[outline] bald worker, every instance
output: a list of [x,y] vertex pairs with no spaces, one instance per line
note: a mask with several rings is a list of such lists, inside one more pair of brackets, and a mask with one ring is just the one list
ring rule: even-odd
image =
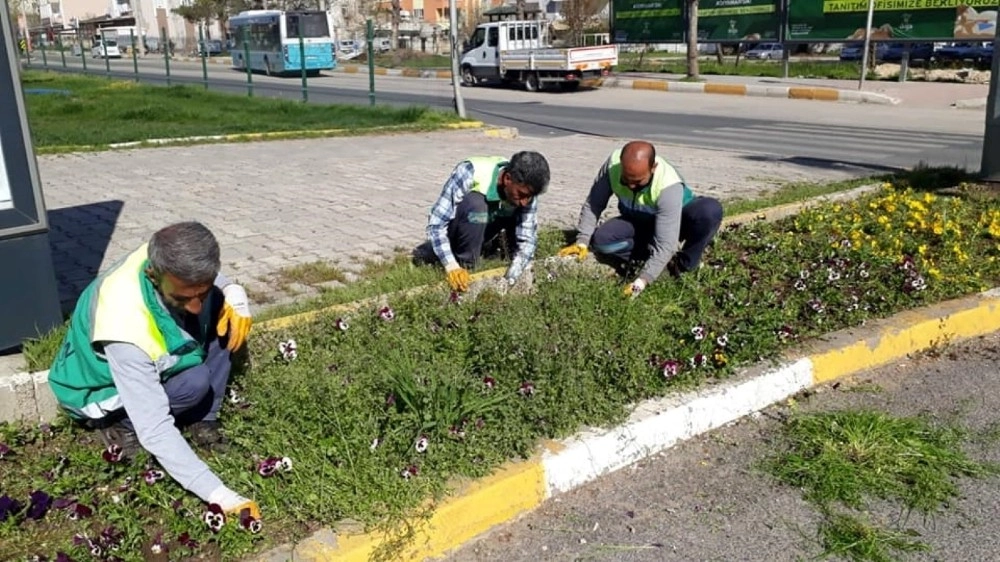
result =
[[[722,220],[723,210],[719,201],[713,198],[695,195],[675,168],[656,153],[654,146],[646,141],[631,141],[611,154],[602,166],[582,207],[577,227],[577,242],[560,250],[559,256],[575,256],[582,260],[587,256],[589,244],[595,253],[612,258],[625,268],[633,262],[646,262],[636,277],[624,290],[626,295],[635,297],[657,279],[665,268],[673,277],[698,268],[704,251],[717,232]],[[596,226],[613,193],[617,196],[620,216]]]

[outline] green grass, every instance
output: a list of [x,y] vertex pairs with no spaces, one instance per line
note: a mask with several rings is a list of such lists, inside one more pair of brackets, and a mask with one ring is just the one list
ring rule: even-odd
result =
[[821,523],[819,531],[821,542],[827,554],[844,558],[856,562],[894,562],[898,560],[897,553],[905,553],[926,552],[930,550],[929,546],[915,539],[918,535],[913,531],[896,531],[870,524],[857,517],[846,514],[831,514]]
[[785,429],[787,445],[770,466],[772,472],[779,481],[803,489],[806,498],[821,505],[837,503],[861,510],[869,497],[901,502],[908,508],[927,513],[933,512],[958,493],[954,476],[985,476],[996,472],[995,468],[973,461],[960,449],[963,433],[955,427],[936,426],[921,418],[895,418],[881,412],[863,411],[845,411],[800,416],[792,419]]
[[69,91],[70,95],[46,94],[27,94],[26,102],[35,145],[39,152],[58,151],[62,148],[181,137],[227,134],[345,129],[354,134],[362,134],[373,129],[392,127],[417,130],[435,129],[460,120],[456,116],[422,107],[403,108],[308,104],[295,101],[268,99],[209,92],[197,86],[156,87],[133,82],[29,70],[23,73],[22,83],[25,88],[43,88]]
[[[379,55],[375,57],[376,66],[391,68],[436,69],[450,69],[451,65],[450,58],[445,55],[439,55],[419,53],[411,52],[413,53]],[[363,61],[367,60],[362,57],[358,57]]]
[[762,465],[780,482],[801,489],[806,499],[815,504],[823,516],[819,529],[819,540],[826,556],[837,556],[859,562],[888,562],[898,559],[897,554],[928,551],[929,546],[915,539],[920,535],[911,529],[888,528],[865,521],[853,514],[839,511],[837,506],[868,512],[872,498],[902,504],[906,511],[934,514],[959,495],[957,480],[961,477],[984,477],[998,474],[998,466],[972,460],[962,449],[963,441],[975,439],[956,424],[933,423],[925,418],[899,418],[877,411],[837,411],[796,415],[784,426],[779,452],[766,459]]
[[[718,75],[780,77],[784,77],[784,67],[781,61],[741,61],[738,67],[733,63],[720,64],[716,61],[699,60],[699,75]],[[855,79],[859,78],[860,66],[856,63],[832,62],[790,62],[788,75],[792,77],[838,79]],[[657,72],[671,74],[687,74],[687,59],[650,59],[648,55],[642,59],[642,65],[637,54],[622,56],[616,71],[621,72]]]

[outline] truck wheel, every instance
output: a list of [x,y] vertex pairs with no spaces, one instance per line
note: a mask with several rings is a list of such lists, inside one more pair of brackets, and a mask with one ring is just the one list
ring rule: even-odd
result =
[[580,86],[580,81],[569,81],[565,82],[560,82],[560,89],[565,92],[570,92],[578,90]]
[[539,79],[537,73],[531,72],[525,77],[524,82],[525,89],[530,92],[536,92],[540,90],[540,84]]
[[462,69],[461,76],[463,85],[468,86],[475,86],[477,82],[472,70],[471,66],[466,65]]

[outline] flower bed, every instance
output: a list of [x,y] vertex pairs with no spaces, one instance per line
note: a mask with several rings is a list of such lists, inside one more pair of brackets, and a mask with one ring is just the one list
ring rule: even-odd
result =
[[235,376],[224,416],[231,450],[208,461],[231,487],[260,501],[264,528],[254,521],[221,521],[200,502],[142,460],[128,466],[103,453],[96,439],[66,427],[0,426],[0,440],[6,447],[0,466],[0,559],[23,559],[38,553],[54,560],[58,551],[75,560],[139,559],[169,550],[171,559],[222,552],[234,557],[347,518],[373,524],[397,521],[416,512],[426,499],[445,493],[452,478],[484,476],[507,459],[531,455],[539,439],[565,436],[585,425],[607,425],[623,419],[636,401],[724,378],[736,368],[781,355],[794,342],[914,307],[982,290],[1000,281],[1000,210],[992,197],[966,190],[958,197],[890,189],[854,202],[824,205],[775,223],[760,222],[724,229],[699,272],[654,284],[638,300],[625,300],[618,285],[573,269],[536,266],[534,295],[461,299],[444,291],[427,292],[344,317],[323,317],[308,326],[257,335],[251,346],[252,367]]

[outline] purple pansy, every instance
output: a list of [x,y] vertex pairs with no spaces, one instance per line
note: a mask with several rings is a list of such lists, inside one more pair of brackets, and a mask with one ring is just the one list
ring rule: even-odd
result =
[[667,379],[673,378],[679,373],[680,367],[680,362],[676,360],[672,359],[663,362],[662,367],[663,376]]
[[17,500],[13,499],[6,495],[0,496],[0,522],[3,522],[20,512],[23,508],[23,504]]
[[39,520],[43,518],[52,504],[52,499],[46,492],[37,489],[30,494],[30,504],[26,516],[30,519],[35,520]]
[[489,376],[485,376],[483,379],[484,386],[488,389],[492,389],[496,386],[496,382],[494,378]]
[[12,449],[4,443],[0,443],[0,461],[12,453]]
[[221,507],[217,504],[214,503],[209,505],[207,509],[203,514],[202,519],[213,533],[218,533],[223,527],[225,523],[225,516]]
[[68,514],[68,518],[72,520],[78,520],[90,517],[93,513],[93,509],[85,504],[75,503]]
[[418,453],[422,453],[426,452],[429,446],[429,439],[426,435],[422,435],[415,441],[415,449]]
[[347,321],[342,318],[338,318],[335,323],[337,328],[341,331],[346,331],[349,329],[349,325]]
[[380,318],[386,321],[391,321],[395,318],[395,314],[392,308],[385,306],[380,309],[378,314]]
[[197,549],[199,545],[197,541],[191,538],[188,532],[183,532],[178,536],[177,541],[180,545],[190,549]]
[[297,358],[297,344],[294,339],[290,339],[284,342],[280,342],[278,346],[281,357],[286,361],[291,361]]
[[121,461],[123,456],[123,450],[119,445],[113,444],[107,447],[102,453],[104,460],[110,463],[117,463]]
[[153,469],[148,469],[143,474],[143,478],[147,485],[153,485],[158,481],[163,479],[165,475],[162,471]]
[[411,465],[401,470],[400,474],[404,479],[408,480],[412,477],[416,476],[419,472],[419,468],[415,465]]
[[252,534],[256,534],[260,532],[262,528],[262,522],[258,519],[252,516],[249,509],[244,509],[240,515],[239,523],[241,528],[248,531]]
[[524,381],[520,386],[518,391],[522,396],[529,397],[534,395],[535,391],[535,385],[530,381]]

